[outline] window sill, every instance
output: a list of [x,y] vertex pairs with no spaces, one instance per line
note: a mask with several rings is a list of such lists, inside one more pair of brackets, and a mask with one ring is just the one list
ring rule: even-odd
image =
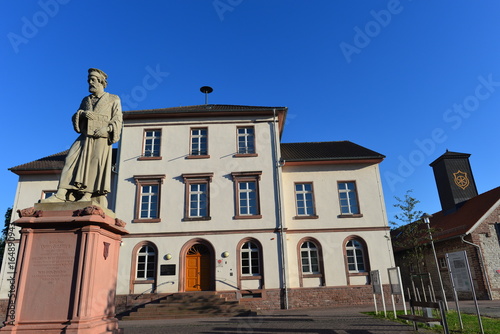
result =
[[157,223],[161,222],[161,219],[159,218],[155,218],[157,219],[135,219],[131,222],[134,223]]
[[141,280],[135,279],[133,282],[133,284],[154,284],[155,282],[155,280]]
[[186,217],[181,220],[183,221],[206,221],[211,220],[211,217],[209,216],[205,217]]
[[247,276],[242,275],[240,278],[242,280],[258,280],[262,279],[262,276],[261,275],[249,276],[251,275]]
[[320,217],[316,215],[311,215],[309,216],[296,216],[292,219],[301,220],[313,219],[317,219]]
[[340,218],[358,218],[363,217],[363,214],[341,214],[336,217]]
[[210,158],[210,155],[190,155],[186,156],[186,159],[206,159]]
[[245,157],[258,157],[258,154],[256,153],[237,153],[232,156],[236,158]]
[[241,216],[240,215],[232,217],[235,219],[261,219],[262,217],[262,215],[247,215]]
[[161,156],[155,157],[157,156],[153,157],[150,157],[142,156],[136,159],[139,161],[143,161],[154,160],[162,160],[162,157]]
[[367,276],[370,274],[367,272],[349,272],[349,276]]
[[304,274],[303,272],[302,277],[305,278],[321,278],[324,276],[320,273],[316,274]]

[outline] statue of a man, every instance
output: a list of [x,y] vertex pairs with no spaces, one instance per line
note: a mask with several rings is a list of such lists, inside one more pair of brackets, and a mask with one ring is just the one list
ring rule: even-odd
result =
[[103,91],[107,84],[107,75],[99,69],[89,68],[88,73],[89,95],[82,100],[79,110],[73,116],[73,125],[76,132],[81,134],[71,147],[66,158],[59,183],[57,193],[42,201],[42,203],[49,203],[71,201],[89,201],[94,200],[98,203],[107,205],[104,197],[111,189],[112,145],[120,139],[122,124],[122,114],[120,98]]

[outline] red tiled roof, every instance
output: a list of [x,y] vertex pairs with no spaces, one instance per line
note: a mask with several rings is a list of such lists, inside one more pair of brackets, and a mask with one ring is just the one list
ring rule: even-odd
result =
[[66,156],[69,150],[68,150],[52,155],[30,162],[10,168],[9,170],[17,174],[24,172],[32,171],[53,170],[62,170]]
[[282,143],[281,146],[282,159],[286,161],[307,161],[330,160],[347,160],[370,159],[382,159],[386,156],[349,141],[332,141],[330,142],[316,142],[294,143]]
[[500,199],[500,186],[470,199],[464,202],[458,210],[452,213],[445,215],[440,211],[432,215],[430,219],[430,224],[431,228],[435,229],[433,236],[436,240],[440,240],[465,234],[470,233],[475,224],[479,222],[482,217],[491,209],[495,206]]
[[280,110],[286,110],[286,107],[278,107],[256,106],[235,105],[213,104],[206,104],[202,105],[184,106],[164,108],[143,110],[125,111],[123,112],[125,118],[131,115],[147,113],[148,114],[175,114],[179,113],[218,112],[236,112],[259,111],[273,111],[273,109]]
[[[467,234],[472,233],[476,227],[475,225],[481,221],[489,211],[496,208],[500,203],[500,186],[491,190],[474,197],[466,201],[454,212],[446,215],[441,211],[434,213],[430,219],[430,226],[433,231],[432,235],[435,242],[437,242]],[[422,236],[427,237],[427,228],[425,224],[419,224],[417,228],[422,229]],[[394,241],[398,239],[400,231],[396,229],[391,231],[391,235]],[[396,247],[395,251],[406,249],[404,247]]]
[[[16,174],[31,173],[55,172],[63,169],[68,150],[62,152],[42,158],[37,160],[13,167],[9,168],[9,170]],[[113,148],[112,157],[113,164],[116,162],[117,150],[116,148]]]

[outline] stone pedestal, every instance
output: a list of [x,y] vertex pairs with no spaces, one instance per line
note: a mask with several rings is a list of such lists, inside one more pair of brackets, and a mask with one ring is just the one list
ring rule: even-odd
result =
[[109,215],[110,213],[88,203],[66,203],[62,204],[40,204],[20,212],[21,218],[14,223],[21,228],[21,237],[16,268],[16,291],[11,297],[6,323],[0,332],[23,333],[119,333],[114,304],[121,236],[128,233],[124,228],[124,223]]

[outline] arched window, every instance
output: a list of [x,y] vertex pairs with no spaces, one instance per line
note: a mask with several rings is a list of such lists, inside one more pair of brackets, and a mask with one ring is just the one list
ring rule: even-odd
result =
[[261,274],[260,266],[260,262],[259,247],[255,243],[250,241],[246,241],[241,248],[241,272],[242,276],[256,276]]
[[302,274],[320,274],[320,269],[318,251],[317,247],[314,243],[310,241],[306,241],[301,245],[300,249],[302,269]]
[[143,245],[137,253],[137,258],[136,265],[137,263],[136,272],[136,280],[154,280],[156,273],[156,252],[154,248],[150,245]]
[[355,239],[352,239],[347,242],[345,246],[346,250],[347,263],[348,267],[348,271],[351,273],[357,273],[366,272],[367,270],[365,262],[365,254],[364,248],[361,242]]

